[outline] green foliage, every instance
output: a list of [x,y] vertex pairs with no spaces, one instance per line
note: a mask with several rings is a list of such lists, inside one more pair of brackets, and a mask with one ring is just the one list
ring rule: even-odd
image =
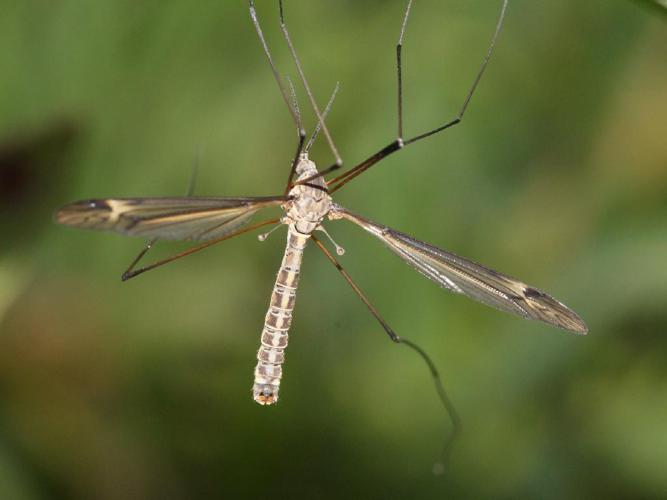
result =
[[654,12],[660,13],[664,15],[667,14],[667,1],[663,0],[633,0],[636,4],[645,6],[648,8],[654,9]]

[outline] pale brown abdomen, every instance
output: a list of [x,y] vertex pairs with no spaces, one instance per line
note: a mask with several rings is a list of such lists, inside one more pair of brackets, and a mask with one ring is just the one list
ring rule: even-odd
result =
[[289,226],[285,253],[276,280],[271,297],[270,305],[265,318],[265,322],[261,337],[261,345],[257,355],[258,362],[255,369],[255,377],[253,389],[253,399],[261,405],[268,405],[277,403],[285,351],[288,341],[288,333],[291,322],[303,253],[308,240],[309,236],[297,232]]

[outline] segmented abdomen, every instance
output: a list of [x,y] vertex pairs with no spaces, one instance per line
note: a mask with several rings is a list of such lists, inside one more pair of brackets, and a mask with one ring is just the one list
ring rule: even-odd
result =
[[271,297],[270,305],[265,318],[265,322],[261,337],[261,344],[257,356],[258,362],[255,369],[255,377],[253,389],[253,399],[261,405],[268,405],[277,403],[285,351],[288,341],[288,332],[290,327],[298,283],[303,251],[310,235],[301,234],[289,227],[288,231],[286,248]]

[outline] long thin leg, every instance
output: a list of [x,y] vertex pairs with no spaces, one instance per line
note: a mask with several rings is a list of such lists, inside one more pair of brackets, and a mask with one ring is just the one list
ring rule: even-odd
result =
[[282,96],[286,104],[294,122],[297,128],[299,138],[296,153],[293,160],[285,190],[285,195],[289,190],[291,183],[306,136],[306,132],[302,126],[298,111],[298,107],[292,105],[281,80],[265,39],[258,20],[253,0],[249,0],[249,9],[251,18],[270,66],[273,75]]
[[[325,120],[330,111],[332,105],[339,89],[339,82],[337,82],[328,102],[326,106],[322,115],[324,121]],[[317,137],[321,128],[321,124],[322,123],[318,122],[304,150],[305,153],[308,153],[313,144]]]
[[297,134],[299,134],[299,131],[303,129],[300,110],[295,88],[289,76],[285,76],[289,86],[291,102],[292,108],[296,118],[297,126]]
[[294,110],[290,104],[288,95],[282,83],[274,62],[265,39],[258,20],[254,4],[254,0],[249,0],[249,7],[251,19],[256,30],[262,46],[269,63],[273,75],[294,122],[299,131],[299,135],[306,135],[305,130],[301,127]]
[[126,271],[121,277],[122,281],[126,281],[143,273],[199,251],[236,236],[240,235],[267,225],[279,223],[280,219],[278,218],[272,219],[248,226],[234,232],[227,234],[186,250],[177,254],[155,262],[139,269]]
[[[303,147],[305,137],[299,134],[299,141],[295,155],[291,166],[287,184],[284,191],[284,195],[287,195],[294,185],[303,184],[325,192],[329,192],[326,188],[315,184],[308,184],[309,180],[321,176],[315,175],[309,178],[292,184],[298,162],[302,154],[307,154],[317,136],[320,129],[320,123],[318,123],[306,146]],[[295,90],[291,80],[287,78],[289,85],[293,106],[298,124],[298,129],[302,131],[301,122],[301,117]],[[332,95],[324,111],[323,117],[326,118],[340,85],[337,83]],[[333,169],[331,167],[323,172],[325,174],[339,167],[335,165]]]
[[292,180],[295,174],[296,168],[302,153],[305,139],[306,138],[305,131],[302,125],[301,116],[295,89],[289,77],[287,77],[288,84],[289,84],[292,108],[297,124],[298,142],[297,147],[290,169],[285,189],[284,190],[284,195],[287,195],[292,185]]
[[152,238],[144,247],[139,253],[133,260],[128,267],[121,276],[121,280],[125,281],[124,277],[132,274],[135,267],[139,262],[153,246],[158,240],[158,238]]
[[398,42],[396,47],[398,102],[398,139],[370,157],[327,183],[331,186],[329,191],[333,193],[355,177],[359,175],[389,155],[408,145],[447,129],[461,122],[473,95],[485,71],[495,46],[504,21],[508,0],[503,0],[501,10],[491,42],[477,74],[456,117],[440,126],[406,140],[403,139],[403,109],[402,74],[402,51],[403,39],[412,3],[410,0],[407,6]]
[[[305,179],[294,183],[288,186],[290,190],[293,186],[300,185],[309,185],[321,189],[319,186],[308,184],[311,180],[325,175],[339,167],[336,164],[322,171]],[[326,118],[329,112],[337,93],[340,84],[337,83],[326,107],[323,113],[323,118]],[[319,122],[304,149],[303,148],[304,153],[308,153],[320,130],[320,125]]]
[[321,113],[305,76],[294,46],[291,40],[287,27],[284,14],[283,1],[279,0],[280,20],[281,28],[298,71],[300,78],[308,96],[310,102],[318,118],[318,122],[321,126],[330,148],[335,158],[334,165],[338,168],[342,167],[343,162],[334,143]]
[[450,453],[452,444],[461,431],[461,420],[445,389],[438,371],[430,357],[416,344],[408,340],[397,335],[376,309],[332,253],[328,250],[314,234],[311,234],[311,238],[328,259],[336,268],[373,315],[377,319],[391,340],[396,343],[406,345],[418,353],[427,365],[433,379],[438,396],[449,417],[452,424],[452,429],[448,434],[444,444],[440,462],[434,464],[434,473],[442,473]]
[[408,5],[405,12],[400,34],[396,49],[397,73],[397,86],[398,108],[398,132],[397,136],[400,141],[403,137],[403,95],[402,88],[403,90],[402,79],[402,47],[403,39],[412,4],[412,0],[409,0]]
[[300,134],[298,143],[295,155],[293,159],[285,189],[283,194],[286,195],[288,194],[292,186],[292,180],[295,174],[297,165],[302,152],[306,136]]
[[419,134],[405,141],[405,146],[435,134],[461,122],[473,95],[485,71],[496,44],[504,19],[508,0],[504,0],[492,39],[486,54],[482,62],[481,66],[465,99],[456,117],[442,125],[424,133]]

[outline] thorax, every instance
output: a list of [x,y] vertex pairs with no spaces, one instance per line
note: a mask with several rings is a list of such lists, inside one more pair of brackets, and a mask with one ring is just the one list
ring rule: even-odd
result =
[[[326,190],[326,184],[322,176],[307,182],[311,185],[296,185],[289,192],[290,200],[284,206],[289,226],[303,234],[310,234],[318,227],[329,211],[331,206],[331,198]],[[296,169],[296,182],[304,180],[318,173],[315,163],[308,159],[305,154],[300,157]]]

